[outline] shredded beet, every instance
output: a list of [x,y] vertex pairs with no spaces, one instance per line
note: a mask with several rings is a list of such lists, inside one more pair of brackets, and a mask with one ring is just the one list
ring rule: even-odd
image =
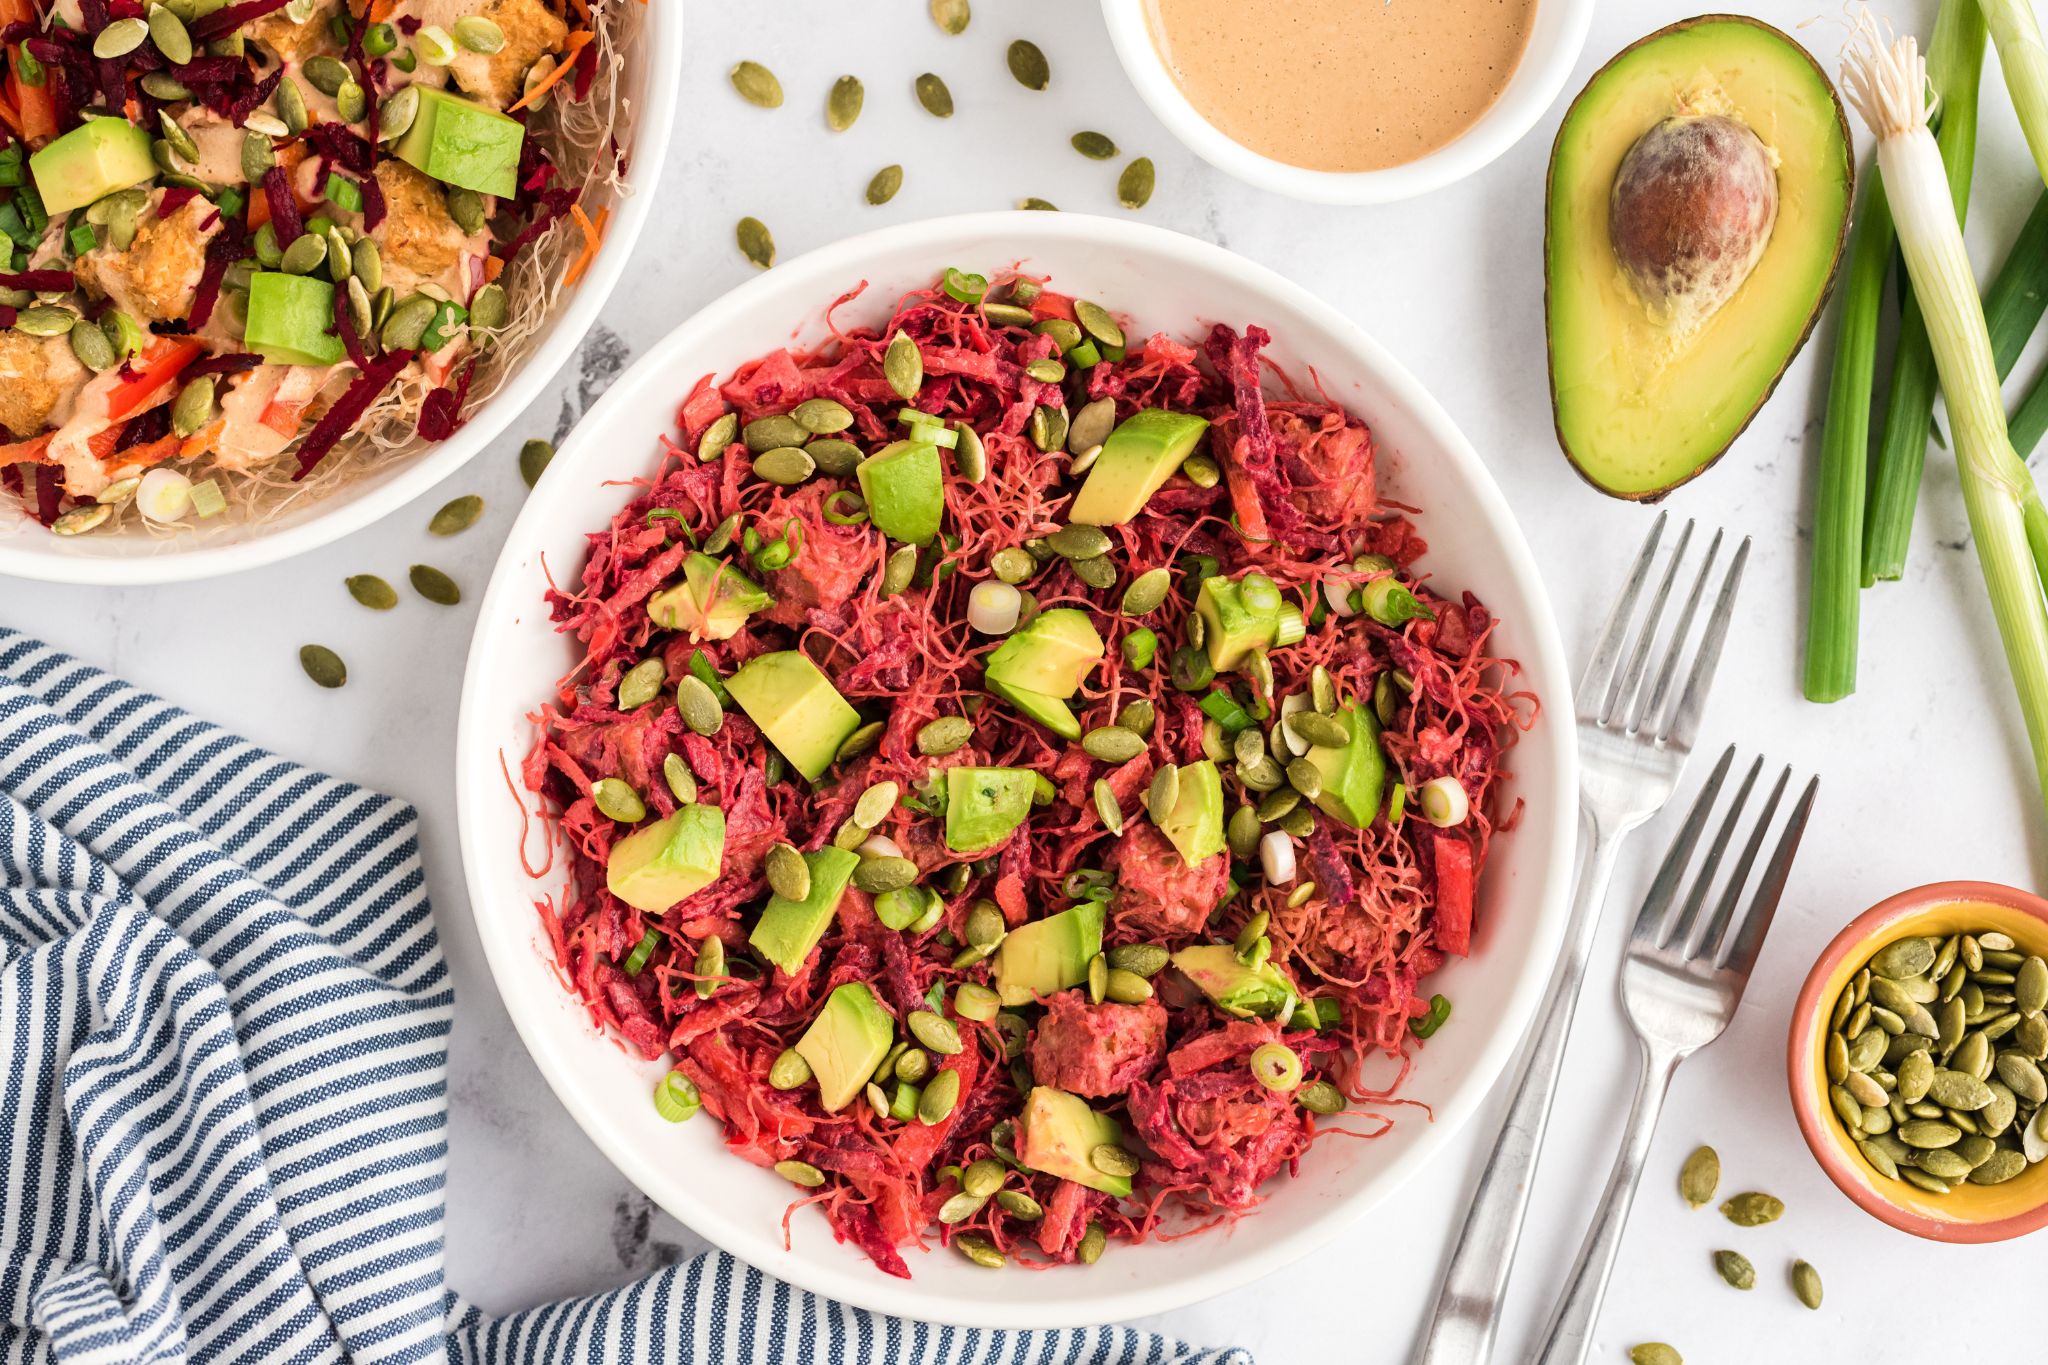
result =
[[191,328],[203,327],[208,320],[215,305],[227,270],[234,262],[252,253],[238,230],[227,229],[209,239],[204,255],[201,277],[195,288],[193,303],[186,321]]
[[332,292],[333,332],[342,340],[345,351],[351,362],[360,370],[367,370],[370,362],[362,341],[354,326],[349,313],[350,307],[348,289],[337,286]]
[[0,274],[0,286],[33,292],[67,292],[75,288],[73,273],[67,270],[41,269]]
[[[553,618],[583,654],[544,708],[522,773],[567,849],[567,888],[540,909],[562,976],[600,1023],[645,1057],[671,1052],[738,1154],[757,1164],[804,1160],[827,1176],[805,1199],[888,1274],[908,1274],[903,1249],[972,1232],[1027,1264],[1074,1260],[1090,1226],[1117,1240],[1174,1235],[1243,1213],[1325,1133],[1373,1136],[1392,1120],[1373,1111],[1364,1130],[1316,1114],[1253,1075],[1247,1058],[1266,1043],[1289,1047],[1312,1080],[1367,1106],[1388,1098],[1359,1074],[1362,1059],[1385,1055],[1406,1075],[1428,974],[1466,945],[1471,896],[1491,835],[1515,814],[1494,808],[1504,749],[1536,717],[1534,699],[1510,690],[1515,665],[1486,654],[1493,620],[1473,597],[1445,598],[1415,572],[1425,546],[1403,511],[1378,501],[1372,433],[1356,415],[1261,372],[1264,331],[1218,328],[1198,347],[1158,334],[1056,384],[1025,373],[1058,343],[1028,328],[997,326],[934,286],[903,297],[883,326],[842,329],[817,351],[776,351],[691,390],[656,473],[608,525],[591,533],[580,588],[549,593]],[[1467,787],[1472,816],[1453,830],[1368,813],[1363,830],[1322,812],[1297,848],[1297,879],[1270,886],[1256,863],[1215,855],[1190,866],[1143,812],[1154,772],[1205,757],[1205,710],[1263,707],[1242,673],[1204,681],[1176,667],[1199,576],[1257,569],[1307,621],[1304,639],[1269,650],[1275,699],[1307,693],[1325,675],[1341,701],[1379,711],[1388,786],[1450,776]],[[1119,418],[1156,406],[1205,416],[1221,479],[1172,478],[1128,524],[1108,528],[1118,582],[1098,590],[1054,557],[1028,580],[1038,606],[1086,609],[1106,649],[1070,704],[1084,733],[1151,706],[1147,751],[1109,766],[987,692],[982,668],[996,642],[966,625],[967,597],[994,555],[1061,528],[1073,488],[1065,453],[1040,453],[1028,435],[1035,407],[1109,397]],[[917,408],[979,434],[990,468],[983,483],[947,479],[945,525],[908,588],[884,596],[880,584],[895,546],[866,521],[842,525],[826,515],[854,480],[821,476],[793,490],[755,478],[743,443],[694,458],[704,431],[729,412],[745,423],[830,398],[852,416],[841,436],[869,453],[904,435],[900,399],[880,371],[886,339],[913,337],[926,362]],[[1273,965],[1298,992],[1282,1018],[1230,1019],[1174,969],[1159,972],[1144,1006],[1093,1003],[1077,988],[983,1024],[950,1009],[957,985],[990,982],[990,963],[960,956],[971,911],[991,904],[1011,929],[1082,900],[1104,905],[1104,945],[1228,945],[1263,915]],[[863,1099],[827,1114],[812,1087],[778,1091],[766,1076],[835,987],[864,981],[893,1016],[936,1008],[963,1033],[964,1051],[928,1060],[960,1074],[960,1100],[937,1126],[878,1116]],[[917,866],[941,909],[923,928],[888,929],[865,893],[848,890],[820,942],[793,975],[748,948],[773,843],[815,851],[844,834],[859,794],[884,781],[902,794],[875,828]],[[647,660],[660,662],[664,697],[693,670],[724,678],[757,654],[800,649],[880,733],[872,749],[839,762],[813,785],[780,774],[781,760],[736,702],[712,736],[694,734],[667,703],[619,706],[620,679]],[[1132,1197],[1116,1199],[1027,1168],[1005,1178],[1047,1211],[1035,1225],[991,1201],[958,1223],[935,1222],[965,1164],[1018,1151],[1016,1127],[1033,1074],[1117,1118],[1142,1165]],[[721,807],[728,828],[718,879],[658,914],[634,909],[608,891],[607,860],[630,827],[602,814],[589,793],[600,778],[627,783],[657,819],[678,808],[663,767],[675,757],[694,775],[696,800]],[[656,625],[646,603],[679,580],[685,557],[728,521],[726,562],[774,597],[725,640]],[[945,843],[946,769],[958,765],[1033,769],[1053,794],[995,848],[957,853]],[[1350,588],[1391,573],[1426,611],[1393,627],[1349,609]],[[1140,622],[1118,608],[1132,576],[1166,567],[1178,590]],[[971,738],[944,757],[921,752],[920,729],[972,711]],[[700,998],[695,967],[707,939],[721,939],[728,978]],[[1124,641],[1141,624],[1158,634],[1157,658],[1144,670],[1121,665]],[[1034,317],[1073,319],[1072,301],[1047,290],[1031,300]],[[1123,831],[1111,836],[1095,806],[1098,783],[1120,807]],[[797,546],[786,566],[762,568],[749,544]],[[1226,806],[1257,802],[1226,763]]]
[[417,425],[418,435],[430,441],[445,441],[465,424],[460,414],[473,378],[474,362],[464,364],[454,376],[451,383],[430,393],[423,402]]
[[218,355],[206,356],[194,361],[183,370],[182,375],[187,380],[207,375],[225,375],[243,372],[254,368],[263,363],[261,356],[249,353],[227,353]]
[[199,192],[188,186],[174,186],[164,189],[157,210],[158,218],[168,218],[192,199],[199,197]]
[[223,37],[250,22],[283,7],[290,0],[242,0],[193,21],[189,26],[191,36],[197,43]]
[[303,223],[290,183],[289,173],[281,166],[274,165],[263,175],[263,186],[270,211],[273,230],[279,248],[289,246],[303,231]]
[[339,440],[350,431],[379,395],[412,358],[414,351],[390,351],[370,360],[359,375],[306,435],[297,452],[298,467],[293,476],[295,481],[305,479]]

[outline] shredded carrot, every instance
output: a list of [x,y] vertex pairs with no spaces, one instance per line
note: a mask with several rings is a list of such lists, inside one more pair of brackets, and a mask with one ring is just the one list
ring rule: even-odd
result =
[[117,420],[109,426],[87,439],[87,447],[90,454],[103,463],[112,455],[123,430],[128,423],[124,420]]
[[44,457],[54,433],[45,433],[27,440],[8,444],[0,444],[0,467],[25,463],[39,463],[44,461]]
[[601,207],[594,223],[579,204],[573,204],[570,211],[584,234],[584,247],[569,267],[564,276],[564,283],[574,284],[587,269],[601,245],[604,226],[608,218],[608,208]]
[[502,274],[505,264],[502,258],[493,255],[485,258],[484,267],[484,273],[486,282],[494,281]]
[[4,101],[0,101],[0,121],[4,121],[13,132],[20,136],[26,136],[20,115],[8,104]]
[[397,0],[370,0],[369,9],[369,17],[372,22],[386,22],[397,9]]
[[557,58],[557,66],[520,97],[507,112],[515,112],[528,107],[543,94],[568,75],[580,50],[594,40],[594,33],[587,28],[577,30],[568,34],[562,51]]
[[191,458],[207,452],[212,449],[224,429],[224,418],[215,418],[191,436],[185,438],[178,452],[182,458]]
[[182,440],[174,434],[169,434],[154,441],[141,443],[122,450],[101,455],[102,462],[110,466],[148,468],[180,455]]

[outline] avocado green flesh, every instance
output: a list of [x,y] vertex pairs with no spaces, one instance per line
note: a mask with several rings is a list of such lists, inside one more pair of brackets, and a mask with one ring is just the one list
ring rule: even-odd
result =
[[259,271],[251,275],[245,318],[245,345],[270,361],[283,364],[332,365],[347,359],[343,342],[334,332],[334,285],[311,277],[280,272]]
[[1021,712],[1069,740],[1078,740],[1082,734],[1079,722],[1065,701],[1020,687],[1014,687],[995,679],[988,679],[989,689],[1010,702]]
[[1239,584],[1225,577],[1211,577],[1203,581],[1197,595],[1196,612],[1204,621],[1204,646],[1212,666],[1219,672],[1235,670],[1256,650],[1268,648],[1275,640],[1279,619],[1279,610],[1255,611],[1243,604]]
[[1130,415],[1111,432],[1067,514],[1070,523],[1104,526],[1127,523],[1141,511],[1152,496],[1175,473],[1209,427],[1207,419],[1191,414],[1149,408]]
[[1269,961],[1253,969],[1238,961],[1234,946],[1226,944],[1188,946],[1172,954],[1172,963],[1221,1010],[1236,1017],[1273,1018],[1292,996],[1299,999],[1290,980]]
[[832,922],[851,875],[860,861],[857,854],[831,845],[802,855],[810,873],[810,893],[803,901],[791,901],[778,894],[773,894],[749,936],[749,944],[764,957],[793,976],[800,970]]
[[761,655],[741,667],[726,682],[727,691],[784,757],[808,779],[815,780],[833,763],[840,745],[861,725],[861,717],[808,658],[795,650]]
[[505,198],[514,195],[525,128],[518,121],[458,95],[421,82],[412,83],[420,99],[414,120],[392,149],[396,156],[437,181]]
[[[1552,153],[1546,225],[1546,302],[1552,394],[1558,439],[1586,480],[1617,497],[1658,497],[1710,465],[1750,421],[1808,335],[1831,282],[1846,227],[1853,184],[1847,132],[1833,89],[1802,47],[1772,27],[1734,16],[1712,16],[1671,26],[1624,51],[1592,78],[1563,119]],[[1680,109],[1733,116],[1749,126],[1777,158],[1778,210],[1771,236],[1751,276],[1697,330],[1680,336],[1651,316],[1631,288],[1608,241],[1610,196],[1619,162],[1642,134]]]
[[688,632],[692,639],[727,640],[743,628],[752,614],[773,605],[774,599],[734,567],[709,555],[693,551],[685,560],[683,582],[654,594],[646,604],[650,618],[665,628]]
[[818,1085],[820,1104],[829,1112],[838,1112],[862,1092],[895,1039],[894,1022],[866,985],[855,981],[837,987],[794,1048],[810,1067]]
[[944,833],[949,850],[957,852],[977,852],[1000,843],[1029,816],[1036,775],[1029,769],[973,767],[956,767],[946,771],[948,798]]
[[1095,1168],[1091,1157],[1096,1146],[1121,1144],[1122,1129],[1116,1120],[1093,1110],[1083,1098],[1042,1084],[1032,1088],[1019,1117],[1018,1160],[1026,1168],[1063,1178],[1119,1198],[1131,1193],[1130,1177],[1110,1175]]
[[148,181],[159,172],[151,153],[151,138],[146,131],[122,118],[88,118],[85,123],[57,138],[29,157],[29,170],[46,212],[54,216],[89,204],[109,194]]
[[1054,915],[1016,927],[1004,938],[994,960],[994,981],[1003,1006],[1033,1004],[1037,998],[1086,982],[1089,962],[1100,952],[1105,912],[1101,902],[1085,901]]
[[1159,829],[1177,849],[1186,865],[1192,867],[1223,851],[1225,844],[1224,805],[1219,771],[1214,762],[1206,759],[1179,767],[1176,803]]
[[1086,674],[1102,660],[1104,644],[1085,611],[1072,608],[1056,608],[1042,612],[1008,637],[991,653],[984,668],[987,679],[1063,701],[1074,696]]
[[1322,787],[1313,802],[1324,814],[1360,830],[1372,824],[1381,809],[1386,769],[1385,758],[1379,742],[1380,728],[1374,714],[1363,703],[1341,707],[1334,716],[1350,730],[1351,740],[1341,748],[1311,748],[1307,757],[1322,777]]
[[612,845],[606,862],[607,889],[624,902],[644,912],[663,912],[714,881],[721,871],[725,832],[724,814],[718,807],[692,803],[681,806],[671,815],[637,830]]
[[860,463],[856,472],[871,523],[887,537],[909,544],[925,545],[938,534],[944,511],[943,471],[937,447],[925,441],[903,441],[892,444]]

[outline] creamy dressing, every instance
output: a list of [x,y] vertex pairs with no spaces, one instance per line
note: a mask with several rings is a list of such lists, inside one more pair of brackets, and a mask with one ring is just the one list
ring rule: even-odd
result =
[[1352,172],[1388,168],[1418,159],[1457,138],[1492,106],[1511,79],[1526,47],[1537,0],[1145,0],[1148,29],[1172,77],[1197,111],[1232,139],[1271,159],[1323,172]]

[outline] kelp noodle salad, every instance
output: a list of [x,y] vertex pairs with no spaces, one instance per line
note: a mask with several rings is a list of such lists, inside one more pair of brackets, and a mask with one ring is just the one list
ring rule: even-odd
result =
[[602,1024],[645,1058],[673,1057],[654,1104],[674,1121],[708,1108],[735,1154],[779,1173],[885,1272],[907,1276],[904,1250],[935,1238],[982,1264],[1094,1261],[1108,1241],[1182,1232],[1243,1213],[1323,1135],[1385,1132],[1384,1114],[1346,1123],[1348,1106],[1384,1104],[1450,1006],[1424,982],[1473,943],[1475,890],[1498,829],[1503,748],[1536,712],[1486,646],[1494,623],[1479,600],[1427,581],[1417,526],[1376,494],[1374,438],[1362,418],[1262,367],[1263,329],[1216,326],[1197,343],[1125,336],[1115,314],[1028,277],[952,271],[901,301],[880,329],[839,326],[817,351],[770,353],[690,392],[657,474],[590,544],[580,590],[549,593],[554,619],[585,651],[545,708],[523,773],[570,849],[567,893],[540,906],[564,980]]
[[0,0],[7,71],[0,99],[0,428],[0,477],[9,505],[59,534],[110,533],[125,525],[179,529],[230,509],[257,518],[396,453],[449,437],[520,356],[560,289],[581,274],[603,230],[604,207],[586,199],[621,175],[617,41],[638,13],[626,0]]

